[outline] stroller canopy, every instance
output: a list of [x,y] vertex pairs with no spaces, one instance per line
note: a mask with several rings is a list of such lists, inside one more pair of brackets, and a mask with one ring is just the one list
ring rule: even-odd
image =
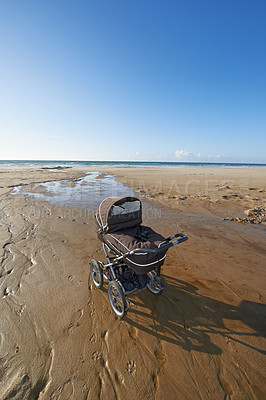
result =
[[99,227],[100,231],[105,232],[114,232],[122,229],[131,227],[142,223],[142,209],[140,200],[134,197],[109,197],[102,201],[97,211],[96,216],[96,220]]

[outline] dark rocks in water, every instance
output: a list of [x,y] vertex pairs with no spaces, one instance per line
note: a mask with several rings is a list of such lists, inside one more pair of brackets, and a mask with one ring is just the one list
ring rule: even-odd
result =
[[46,170],[56,170],[65,169],[69,169],[73,167],[69,166],[58,166],[52,167],[52,166],[50,167],[41,167],[41,169]]

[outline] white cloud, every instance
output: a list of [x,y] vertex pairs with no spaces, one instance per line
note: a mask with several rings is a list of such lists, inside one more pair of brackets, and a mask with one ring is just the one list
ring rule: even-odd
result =
[[191,155],[192,154],[184,150],[178,150],[174,152],[176,153],[175,154],[176,158],[180,159],[183,158],[187,157]]
[[205,162],[207,161],[212,162],[210,161],[217,162],[221,162],[224,158],[223,156],[219,154],[215,155],[210,155],[212,154],[206,155],[207,154],[197,153],[197,154],[189,152],[185,150],[178,150],[174,152],[176,158],[182,161],[190,161]]

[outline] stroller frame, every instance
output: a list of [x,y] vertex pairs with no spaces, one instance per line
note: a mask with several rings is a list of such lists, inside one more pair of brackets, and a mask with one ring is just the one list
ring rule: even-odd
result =
[[[157,254],[164,253],[171,247],[187,240],[187,236],[181,233],[177,233],[177,234],[167,237],[160,247],[159,249],[141,248],[136,248],[128,252],[118,256],[105,242],[102,242],[103,249],[107,260],[106,265],[102,261],[98,261],[95,259],[91,260],[90,265],[90,271],[93,282],[96,288],[100,288],[103,286],[104,278],[108,281],[108,294],[110,303],[113,311],[119,318],[123,318],[126,314],[128,310],[134,306],[134,303],[128,299],[128,295],[142,291],[146,287],[155,295],[160,295],[163,291],[165,287],[164,281],[160,275],[161,266],[158,266],[146,273],[148,276],[148,281],[142,289],[137,288],[127,291],[120,280],[118,275],[116,272],[116,267],[125,266],[130,269],[130,267],[126,265],[125,261],[126,257],[134,255],[148,254],[148,253],[156,255]],[[112,257],[109,253],[114,255]]]

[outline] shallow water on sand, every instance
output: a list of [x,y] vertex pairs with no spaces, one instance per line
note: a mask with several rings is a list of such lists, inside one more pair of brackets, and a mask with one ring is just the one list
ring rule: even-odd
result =
[[101,201],[107,197],[118,196],[136,196],[136,193],[131,189],[125,185],[115,180],[115,176],[109,174],[105,174],[97,172],[91,172],[84,177],[74,180],[52,181],[40,184],[34,184],[15,187],[11,194],[20,194],[33,196],[37,199],[49,201],[52,204],[68,206],[81,207],[94,210],[98,207]]

